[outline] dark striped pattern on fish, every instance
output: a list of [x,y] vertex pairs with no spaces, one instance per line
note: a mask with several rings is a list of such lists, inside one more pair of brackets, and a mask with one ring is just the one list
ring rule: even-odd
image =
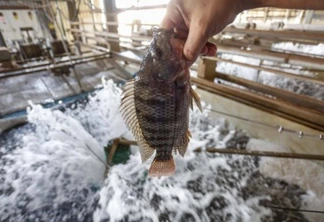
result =
[[154,37],[147,54],[136,77],[126,85],[122,96],[121,111],[127,125],[134,135],[140,147],[140,151],[143,163],[156,151],[155,157],[149,171],[149,176],[164,176],[173,174],[175,169],[173,157],[173,151],[178,152],[183,156],[185,153],[189,141],[190,133],[188,130],[189,118],[189,108],[192,104],[192,98],[200,105],[199,98],[194,92],[191,87],[189,71],[185,66],[185,61],[182,53],[184,42],[174,37],[173,30],[156,29],[154,33]]
[[[187,85],[179,89],[176,84],[170,84],[166,85],[162,83],[156,83],[160,90],[153,90],[148,94],[143,94],[141,93],[135,94],[135,105],[138,119],[145,139],[149,146],[157,150],[156,159],[158,161],[166,161],[171,159],[174,147],[180,146],[179,141],[181,141],[181,136],[186,135],[186,131],[188,130],[189,100],[189,90]],[[144,90],[135,83],[135,92],[140,92]]]

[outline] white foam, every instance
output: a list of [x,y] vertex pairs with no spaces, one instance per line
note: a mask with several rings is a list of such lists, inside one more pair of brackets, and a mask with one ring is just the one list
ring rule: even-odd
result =
[[[261,71],[260,72],[256,69],[249,68],[237,65],[224,62],[218,62],[217,66],[216,71],[232,75],[249,80],[261,83],[278,88],[286,90],[300,94],[310,96],[324,101],[324,87],[323,85],[292,78],[289,78],[269,72]],[[311,53],[315,55],[323,55],[324,45],[320,44],[316,46],[299,44],[294,44],[290,42],[283,42],[281,43],[274,44],[271,46],[275,49],[284,49],[299,52]],[[291,65],[285,65],[277,64],[272,61],[263,61],[263,64],[270,65],[272,69],[290,72],[298,75],[302,75],[314,77],[316,73],[306,70],[303,70],[301,66],[295,65],[292,68]],[[261,60],[242,56],[227,54],[221,54],[221,58],[235,61],[254,65],[258,66],[261,64]],[[244,88],[244,87],[221,80],[218,80],[222,83],[230,85],[234,85],[240,88]]]
[[[256,81],[258,77],[258,70],[237,65],[224,62],[218,62],[217,64],[216,71],[223,73],[230,74],[253,81]],[[222,54],[221,57],[222,59],[226,59],[235,61],[249,64],[258,66],[260,64],[260,60],[259,59],[249,58],[241,56],[226,54]]]
[[[196,108],[190,115],[191,120],[190,125],[190,129],[193,137],[189,145],[188,150],[184,158],[177,155],[175,156],[176,166],[176,171],[174,176],[157,178],[147,178],[147,170],[150,164],[150,160],[142,164],[138,153],[132,155],[129,161],[125,164],[112,167],[104,187],[100,193],[100,207],[94,212],[94,221],[99,221],[105,219],[112,221],[119,221],[123,219],[131,221],[135,220],[144,221],[149,218],[153,221],[159,221],[158,215],[162,212],[168,212],[171,221],[178,221],[183,220],[183,216],[187,213],[196,221],[208,221],[211,213],[206,210],[214,198],[223,198],[227,205],[215,213],[213,210],[212,214],[218,214],[222,217],[227,214],[231,214],[232,218],[228,221],[262,221],[260,219],[271,212],[262,207],[258,203],[259,199],[267,197],[256,197],[246,201],[240,196],[239,191],[232,190],[226,188],[227,185],[218,185],[215,181],[219,178],[217,174],[218,170],[224,170],[233,175],[239,188],[245,185],[247,180],[253,171],[248,171],[245,176],[239,176],[237,172],[228,163],[228,157],[216,155],[212,158],[203,153],[198,156],[192,151],[199,147],[213,146],[224,145],[232,136],[233,132],[230,131],[224,135],[218,131],[223,130],[229,125],[224,120],[216,121],[211,121],[208,118],[208,112],[201,113]],[[187,187],[189,181],[201,180],[201,194],[193,192]],[[243,165],[243,157],[237,157],[233,156],[231,160],[242,164],[242,168],[250,167]],[[157,210],[152,203],[157,196],[162,198]],[[224,177],[220,182],[226,184],[226,180]],[[201,214],[196,209],[202,209]]]
[[282,50],[287,50],[297,52],[301,52],[310,54],[315,55],[323,56],[324,54],[324,44],[321,43],[317,45],[309,45],[297,43],[289,42],[279,42],[281,43],[276,43],[272,44],[272,48]]
[[[270,210],[260,206],[259,201],[270,198],[264,195],[252,197],[246,199],[242,198],[242,189],[248,185],[248,180],[258,169],[253,163],[253,159],[237,156],[214,155],[202,153],[198,155],[192,151],[197,148],[214,147],[225,148],[227,143],[235,136],[235,131],[231,131],[226,120],[213,120],[208,117],[208,112],[200,113],[196,107],[190,115],[190,128],[193,137],[189,145],[187,154],[183,158],[176,154],[175,159],[177,168],[174,176],[158,178],[147,178],[147,170],[150,164],[150,160],[142,165],[139,153],[135,150],[126,164],[120,164],[110,168],[109,176],[102,185],[105,166],[100,162],[106,159],[103,150],[109,140],[122,135],[131,137],[122,120],[118,111],[120,96],[120,89],[111,81],[103,81],[102,89],[96,92],[94,96],[90,96],[88,104],[84,106],[77,105],[64,113],[41,108],[39,105],[31,104],[28,114],[29,121],[35,125],[35,129],[21,136],[19,147],[11,153],[2,146],[0,150],[14,163],[1,166],[6,172],[4,183],[0,184],[0,189],[10,185],[14,187],[14,191],[9,195],[0,195],[0,219],[19,209],[17,203],[27,203],[27,211],[32,211],[48,205],[53,212],[58,211],[60,206],[69,200],[78,205],[81,201],[84,207],[72,208],[66,213],[65,220],[69,221],[68,214],[78,214],[78,221],[85,221],[84,214],[88,213],[93,214],[94,221],[100,221],[108,218],[112,221],[117,221],[121,219],[143,221],[147,219],[158,222],[160,212],[166,212],[172,221],[179,221],[187,212],[196,221],[209,221],[209,216],[213,215],[225,218],[228,213],[233,216],[226,221],[261,221],[264,216],[272,214]],[[304,196],[304,200],[310,208],[315,206],[310,204],[313,200],[321,202],[322,195],[309,187],[303,188],[314,191]],[[99,206],[93,211],[91,207],[97,193],[89,188],[94,185],[98,187],[102,186],[99,192]],[[261,168],[264,173],[275,172],[275,165],[270,162],[261,162]],[[289,178],[274,174],[270,175],[287,180],[293,179],[298,173],[292,170]],[[86,189],[89,194],[80,201],[78,195]],[[26,195],[31,199],[27,201],[21,201],[21,195]],[[300,179],[310,173],[315,167],[308,170]],[[221,202],[225,202],[225,207],[218,206]],[[291,180],[301,186],[301,182]],[[162,198],[160,202],[156,200],[158,196]],[[220,207],[214,210],[211,205]],[[56,217],[48,219],[57,221]],[[56,196],[50,197],[54,192]],[[11,217],[13,221],[18,218]],[[192,191],[197,187],[198,191]]]
[[90,96],[87,105],[82,109],[68,110],[64,113],[78,120],[89,133],[98,141],[100,146],[102,147],[106,146],[109,141],[122,135],[127,133],[128,131],[119,111],[121,89],[115,85],[112,80],[107,81],[104,79],[102,79],[102,90],[98,90],[94,96]]
[[[311,210],[324,211],[324,192],[323,188],[324,184],[324,170],[323,163],[320,164],[316,162],[308,160],[294,159],[270,158],[265,158],[265,157],[261,159],[260,166],[260,171],[266,176],[281,179],[289,183],[298,185],[308,192],[303,198],[304,202],[302,209]],[[280,146],[269,141],[262,140],[258,139],[251,139],[247,145],[247,149],[277,152],[292,152],[288,148]],[[311,221],[315,222],[319,221],[323,218],[323,214],[313,213],[304,213],[305,216]]]
[[[54,217],[49,220],[63,220],[59,216],[63,205],[75,200],[80,199],[75,209],[80,212],[71,212],[71,215],[76,214],[80,220],[85,220],[85,214],[91,213],[91,206],[93,205],[96,189],[103,182],[106,156],[103,149],[108,141],[126,132],[125,126],[118,112],[120,89],[116,87],[112,81],[103,81],[103,88],[94,96],[89,97],[89,103],[85,108],[81,106],[73,110],[68,110],[65,114],[58,110],[52,111],[30,103],[28,110],[28,121],[35,126],[35,130],[29,130],[25,135],[15,135],[19,146],[12,152],[5,147],[0,147],[3,155],[0,161],[12,161],[11,165],[3,162],[0,169],[6,172],[3,176],[3,181],[0,185],[0,190],[13,189],[12,194],[2,194],[0,200],[0,221],[10,215],[12,221],[17,221],[21,212],[19,203],[24,204],[27,212],[31,212],[50,206],[50,212],[44,211],[44,214],[57,211],[58,217]],[[27,218],[37,215],[30,213]],[[68,212],[63,218],[69,219]],[[28,202],[24,199],[26,195]],[[88,127],[84,128],[89,123]]]
[[[7,160],[11,160],[14,163],[1,166],[6,173],[4,177],[4,182],[0,185],[3,190],[7,186],[12,186],[13,192],[9,195],[2,195],[0,203],[0,214],[3,219],[10,215],[13,221],[18,221],[10,213],[17,211],[19,213],[19,207],[17,203],[28,204],[25,210],[32,212],[50,204],[55,209],[59,205],[72,200],[77,189],[80,192],[93,184],[98,186],[103,178],[104,166],[98,159],[105,160],[105,155],[102,149],[94,138],[85,131],[78,121],[65,115],[59,111],[52,111],[44,109],[41,106],[32,104],[28,112],[28,121],[36,125],[36,132],[25,135],[22,135],[22,140],[18,147],[10,154],[6,155]],[[84,199],[84,204],[90,207],[94,197],[90,196]],[[22,197],[25,196],[30,200],[26,203]]]

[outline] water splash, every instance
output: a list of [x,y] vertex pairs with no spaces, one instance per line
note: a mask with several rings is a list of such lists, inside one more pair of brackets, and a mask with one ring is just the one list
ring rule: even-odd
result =
[[[84,102],[75,103],[63,109],[52,111],[33,104],[28,110],[29,124],[8,134],[9,138],[0,140],[0,221],[133,221],[275,221],[284,213],[267,209],[261,204],[279,200],[301,208],[305,204],[301,197],[305,192],[297,186],[292,186],[279,180],[263,176],[259,171],[259,158],[242,157],[210,154],[195,154],[192,150],[198,147],[209,147],[213,146],[222,148],[231,147],[244,148],[250,137],[243,131],[235,130],[225,119],[213,120],[208,117],[208,112],[200,113],[196,108],[190,115],[190,127],[193,137],[189,145],[188,152],[184,158],[176,156],[177,171],[173,177],[156,179],[147,178],[147,171],[149,163],[141,164],[139,153],[135,152],[127,163],[113,166],[106,181],[103,181],[105,168],[101,161],[105,159],[103,148],[112,139],[121,135],[131,137],[120,116],[118,109],[121,90],[111,81],[104,81],[100,88]],[[297,213],[289,215],[301,221],[308,221],[301,215]]]
[[121,93],[121,89],[111,80],[108,81],[103,78],[102,81],[102,85],[98,86],[99,90],[95,92],[95,95],[88,97],[86,104],[75,104],[71,107],[65,111],[65,114],[79,121],[87,132],[91,134],[98,142],[101,147],[103,147],[107,145],[109,141],[122,135],[126,135],[126,137],[131,138],[124,122],[119,111],[120,99]]
[[[41,106],[32,104],[28,112],[28,119],[31,124],[35,126],[34,130],[25,135],[21,136],[14,150],[6,152],[5,146],[2,148],[1,165],[1,181],[0,188],[1,192],[0,211],[0,221],[32,221],[37,218],[41,221],[60,221],[83,220],[91,217],[90,209],[94,202],[93,194],[97,191],[102,181],[104,171],[104,167],[100,161],[89,151],[88,146],[98,156],[104,160],[105,156],[103,150],[92,136],[83,129],[79,122],[65,115],[59,111],[52,111],[44,109]],[[67,214],[66,211],[72,211]]]
[[[94,214],[95,221],[210,221],[259,221],[266,215],[270,215],[271,211],[259,205],[260,197],[244,199],[242,192],[247,180],[251,175],[255,168],[253,162],[248,158],[243,158],[227,157],[208,154],[200,154],[193,158],[176,158],[177,169],[174,176],[161,178],[147,178],[146,168],[147,164],[143,165],[139,165],[139,155],[133,156],[127,164],[117,166],[113,168],[104,187],[100,193],[101,198],[99,202],[100,208],[98,208]],[[240,171],[235,170],[237,166],[241,167]]]
[[[111,81],[103,81],[103,89],[98,91],[96,95],[89,97],[89,103],[84,107],[68,111],[64,113],[58,110],[53,110],[44,109],[39,105],[30,104],[28,111],[29,128],[22,134],[13,134],[10,142],[1,145],[0,172],[1,183],[0,188],[0,221],[32,221],[36,218],[40,221],[90,221],[96,202],[96,194],[103,182],[105,166],[101,163],[105,161],[103,143],[119,136],[126,131],[121,119],[116,116],[120,91]],[[90,122],[89,132],[82,126]],[[119,129],[113,130],[117,125]]]

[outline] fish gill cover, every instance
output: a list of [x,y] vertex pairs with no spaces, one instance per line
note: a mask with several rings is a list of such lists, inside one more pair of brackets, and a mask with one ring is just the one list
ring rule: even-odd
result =
[[29,124],[1,135],[0,145],[0,221],[95,221],[99,222],[108,221],[249,221],[257,222],[278,221],[310,221],[300,212],[289,212],[266,208],[267,205],[278,205],[291,208],[302,208],[308,205],[303,199],[306,195],[312,201],[312,196],[298,186],[278,179],[265,176],[259,171],[260,157],[246,157],[192,152],[193,148],[207,146],[244,148],[249,139],[247,134],[239,130],[231,130],[226,120],[213,120],[208,118],[208,113],[195,110],[191,113],[190,129],[193,137],[189,146],[187,155],[183,158],[175,157],[177,168],[174,176],[158,178],[147,178],[148,164],[141,164],[139,153],[134,151],[127,163],[113,166],[104,182],[104,166],[97,156],[104,160],[103,147],[113,138],[125,135],[131,139],[118,111],[121,90],[111,81],[103,81],[103,87],[85,101],[77,102],[66,108],[52,111],[32,104],[28,114]]

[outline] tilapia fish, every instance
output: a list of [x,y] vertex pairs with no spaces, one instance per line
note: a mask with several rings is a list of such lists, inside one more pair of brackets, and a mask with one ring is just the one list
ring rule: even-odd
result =
[[125,84],[120,107],[122,115],[128,127],[132,132],[139,146],[142,160],[144,163],[156,151],[155,157],[149,169],[149,176],[165,176],[172,175],[175,170],[175,165],[173,157],[173,152],[178,153],[184,157],[191,135],[188,129],[189,123],[189,107],[192,107],[193,99],[201,110],[200,100],[198,96],[191,87],[189,69],[185,67],[185,59],[183,53],[184,42],[176,37],[173,29],[155,29],[153,33],[153,39],[143,60],[139,70],[134,79]]

